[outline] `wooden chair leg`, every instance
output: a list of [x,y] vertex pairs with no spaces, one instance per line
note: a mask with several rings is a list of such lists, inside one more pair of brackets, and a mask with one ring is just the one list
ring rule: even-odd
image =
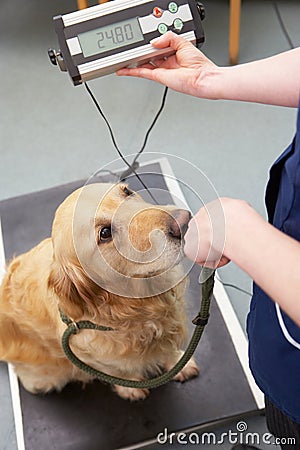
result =
[[98,0],[99,5],[100,4],[108,2],[110,0]]
[[238,63],[239,44],[240,34],[240,26],[241,4],[241,0],[230,0],[230,12],[229,35],[229,58],[230,64],[234,65]]
[[78,9],[80,9],[78,10],[84,9],[88,7],[88,0],[77,0]]

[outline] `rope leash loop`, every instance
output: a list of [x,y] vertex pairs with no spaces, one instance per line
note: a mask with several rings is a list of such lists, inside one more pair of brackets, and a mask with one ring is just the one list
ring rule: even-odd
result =
[[79,359],[73,352],[70,347],[70,337],[78,332],[82,329],[92,329],[102,331],[117,331],[112,328],[94,324],[93,322],[85,321],[74,322],[69,318],[60,310],[60,315],[63,322],[68,325],[62,336],[62,347],[67,358],[76,366],[83,371],[87,372],[91,376],[111,385],[119,385],[125,387],[145,389],[150,389],[158,387],[166,383],[176,376],[180,372],[190,359],[195,351],[208,321],[209,315],[210,304],[213,291],[214,281],[214,275],[215,271],[204,266],[201,271],[202,298],[200,310],[196,317],[192,322],[196,325],[190,342],[186,350],[180,359],[171,370],[151,379],[138,381],[125,379],[106,374],[88,365]]

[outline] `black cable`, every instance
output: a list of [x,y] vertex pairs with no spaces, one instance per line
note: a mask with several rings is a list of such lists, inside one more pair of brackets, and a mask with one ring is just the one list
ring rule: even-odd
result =
[[273,2],[273,4],[278,20],[282,31],[286,38],[291,49],[294,49],[295,47],[289,34],[282,18],[282,16],[278,6],[277,2]]
[[[152,194],[151,191],[149,191],[147,187],[130,163],[126,160],[124,156],[118,147],[111,127],[109,122],[101,108],[98,102],[87,83],[84,83],[84,84],[96,107],[106,124],[109,130],[110,135],[114,146],[119,155],[123,161],[128,167],[130,169],[130,173],[133,172],[142,185],[147,191],[155,203],[158,203]],[[125,178],[121,176],[120,181]]]
[[146,146],[148,139],[148,138],[158,119],[160,115],[164,108],[168,91],[168,87],[166,85],[163,95],[161,105],[154,119],[147,132],[145,136],[144,142],[141,148],[134,159],[132,164],[134,164],[137,160],[138,158],[144,150]]
[[91,97],[98,111],[107,125],[111,138],[111,139],[116,150],[123,161],[129,168],[131,167],[130,163],[128,163],[119,149],[114,136],[112,129],[108,120],[102,110],[98,102],[87,83],[83,83],[87,91]]
[[119,180],[121,181],[128,177],[133,172],[142,185],[147,191],[155,203],[158,204],[157,200],[156,200],[139,175],[136,170],[139,166],[137,162],[138,158],[144,150],[146,146],[149,136],[163,109],[165,105],[166,97],[168,89],[167,87],[165,88],[160,107],[145,136],[145,138],[142,147],[136,155],[131,165],[126,159],[119,148],[117,143],[111,126],[93,93],[87,83],[84,83],[85,88],[91,97],[98,111],[105,122],[108,128],[111,138],[113,144],[116,150],[123,162],[127,165],[128,169],[120,175]]

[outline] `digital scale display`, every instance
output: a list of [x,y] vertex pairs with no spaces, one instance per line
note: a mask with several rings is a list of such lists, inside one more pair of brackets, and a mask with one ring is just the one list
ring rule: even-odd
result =
[[132,18],[127,20],[112,24],[79,34],[78,37],[84,57],[87,57],[123,47],[129,44],[136,43],[144,40],[142,32],[137,18]]
[[180,35],[188,41],[199,47],[204,41],[204,31],[201,23],[204,18],[204,6],[196,0],[114,0],[63,15],[58,15],[53,18],[60,47],[58,52],[52,49],[47,50],[52,63],[59,66],[62,71],[67,71],[71,77],[75,86],[98,77],[113,73],[124,67],[142,65],[174,54],[174,50],[170,47],[159,49],[151,45],[153,39],[158,37],[170,30]]

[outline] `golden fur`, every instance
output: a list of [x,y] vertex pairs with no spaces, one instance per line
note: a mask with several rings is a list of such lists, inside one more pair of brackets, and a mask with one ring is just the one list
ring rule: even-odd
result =
[[[98,184],[86,186],[72,193],[58,208],[54,219],[51,238],[46,239],[30,251],[15,258],[9,265],[0,289],[0,359],[11,362],[24,387],[33,393],[61,390],[69,381],[89,382],[91,377],[78,369],[66,358],[61,347],[61,337],[66,327],[59,317],[58,306],[73,320],[89,320],[116,329],[108,332],[84,330],[71,339],[72,350],[89,365],[116,376],[139,380],[173,366],[182,354],[180,348],[186,337],[186,318],[184,301],[185,281],[178,263],[182,249],[181,241],[176,235],[178,225],[172,215],[175,207],[155,206],[145,203],[137,193],[131,193],[125,185]],[[133,400],[145,398],[148,394],[147,389],[134,389],[115,386],[115,390],[121,397]],[[197,366],[193,358],[175,379],[183,381],[199,374]],[[113,226],[113,239],[99,240],[100,229]],[[117,277],[125,277],[125,286]],[[159,283],[168,287],[164,293],[164,286],[160,289]],[[124,289],[130,296],[124,294]]]

